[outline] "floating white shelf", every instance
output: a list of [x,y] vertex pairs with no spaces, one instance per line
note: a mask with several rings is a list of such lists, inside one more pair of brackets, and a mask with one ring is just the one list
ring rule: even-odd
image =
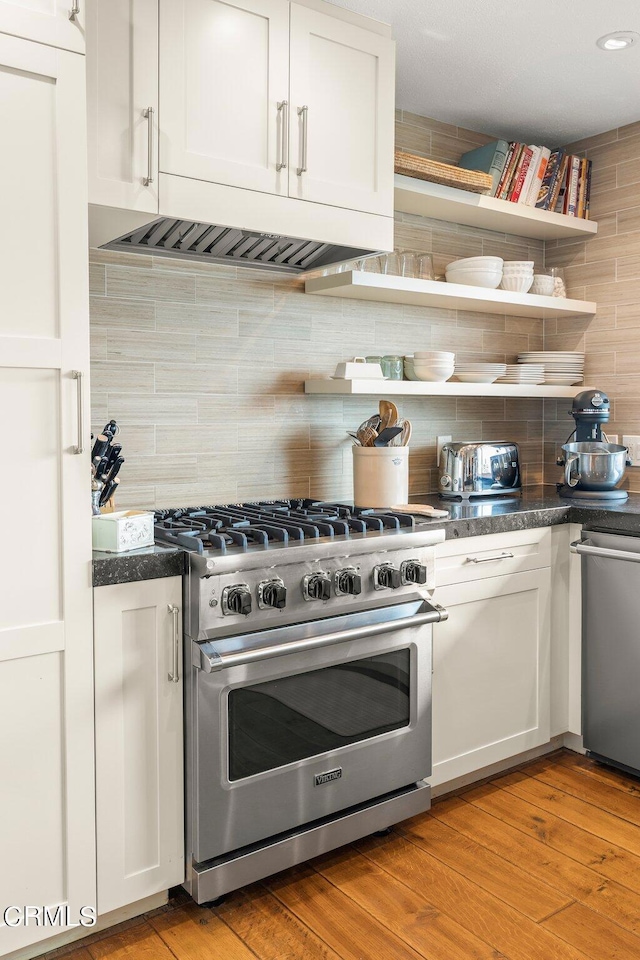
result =
[[546,240],[570,237],[586,238],[597,233],[597,222],[537,209],[495,198],[400,175],[395,175],[395,196],[394,207],[398,211],[539,240]]
[[564,386],[540,385],[536,386],[501,384],[480,384],[457,382],[429,382],[355,379],[313,379],[305,382],[305,394],[370,396],[400,396],[429,397],[433,396],[470,397],[543,398],[572,398],[582,391],[589,389],[586,385]]
[[590,317],[596,313],[596,304],[591,302],[495,290],[474,286],[353,271],[327,275],[306,280],[305,293],[343,298],[455,309],[533,318],[549,318]]

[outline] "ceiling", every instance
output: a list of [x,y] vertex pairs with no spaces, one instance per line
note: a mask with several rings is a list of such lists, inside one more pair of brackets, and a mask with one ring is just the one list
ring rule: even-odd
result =
[[505,138],[557,145],[640,120],[640,41],[621,51],[606,52],[596,46],[596,39],[613,31],[630,30],[640,34],[640,3],[636,0],[537,0],[533,3],[516,0],[331,0],[340,6],[392,24],[397,46],[397,107],[408,111]]

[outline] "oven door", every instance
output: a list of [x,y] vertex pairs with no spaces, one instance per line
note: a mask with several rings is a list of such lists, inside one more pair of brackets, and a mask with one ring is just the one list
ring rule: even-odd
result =
[[193,858],[199,863],[351,807],[427,777],[431,771],[431,717],[432,623],[442,618],[445,612],[418,596],[401,603],[381,605],[357,613],[193,645],[194,664],[191,710],[193,756],[188,787]]

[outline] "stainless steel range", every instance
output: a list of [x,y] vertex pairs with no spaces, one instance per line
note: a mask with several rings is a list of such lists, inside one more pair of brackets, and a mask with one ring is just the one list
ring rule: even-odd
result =
[[156,515],[156,538],[190,550],[185,602],[186,815],[187,890],[200,903],[421,812],[430,807],[431,707],[432,624],[447,615],[433,600],[435,544],[445,536],[404,514],[355,510],[341,505],[296,500],[163,511]]

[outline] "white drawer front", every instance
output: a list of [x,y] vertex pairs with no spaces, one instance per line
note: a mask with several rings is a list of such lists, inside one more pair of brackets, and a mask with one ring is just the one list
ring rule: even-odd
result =
[[436,584],[441,585],[461,583],[546,567],[551,564],[551,528],[536,529],[446,541],[437,547],[436,566]]

